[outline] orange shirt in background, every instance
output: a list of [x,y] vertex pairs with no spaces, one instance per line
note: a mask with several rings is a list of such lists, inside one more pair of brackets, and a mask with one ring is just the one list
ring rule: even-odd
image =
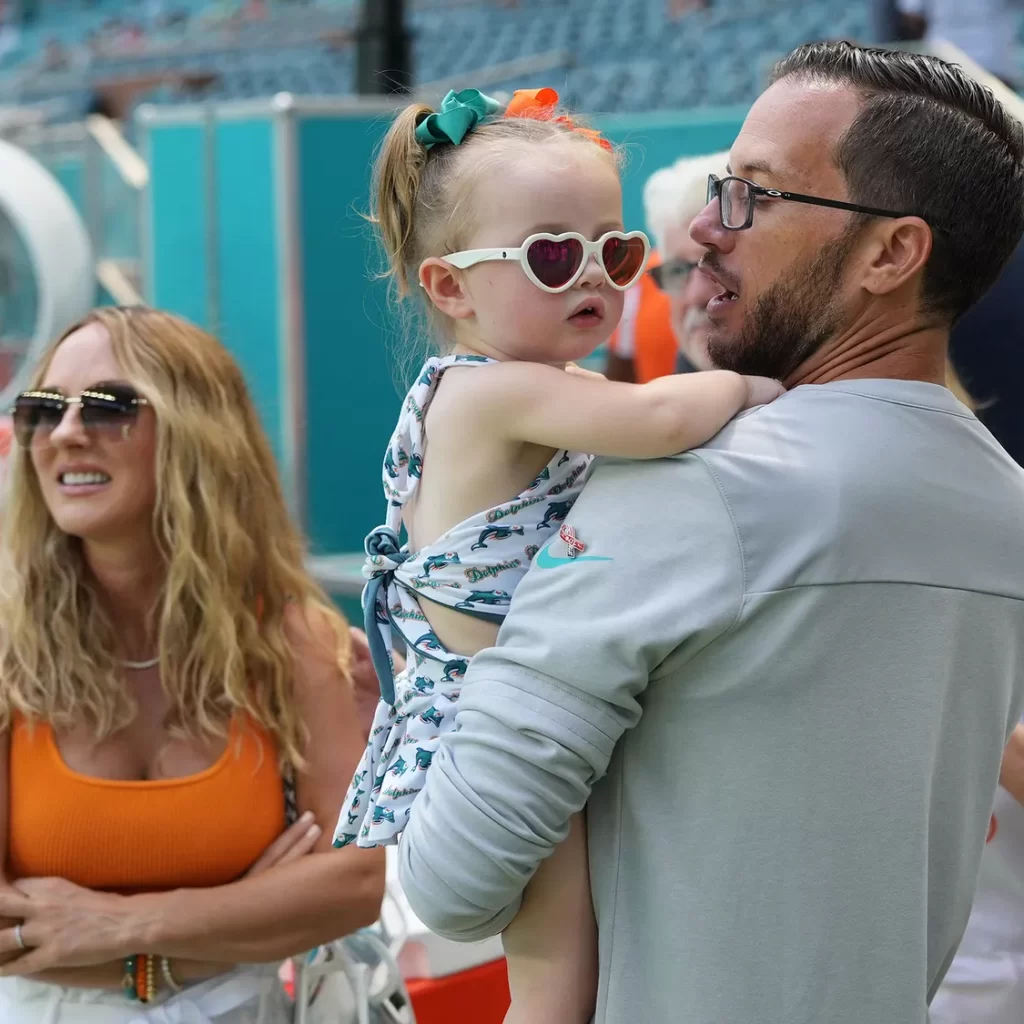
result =
[[[678,358],[678,344],[671,326],[670,299],[657,286],[646,271],[640,281],[626,292],[623,314],[618,327],[609,342],[610,351],[620,358],[633,360],[635,381],[640,383],[676,373]],[[661,261],[659,253],[653,252],[648,268],[659,265]]]

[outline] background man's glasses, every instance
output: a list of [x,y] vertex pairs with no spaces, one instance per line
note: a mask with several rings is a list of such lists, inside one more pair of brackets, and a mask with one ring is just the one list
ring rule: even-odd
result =
[[653,267],[649,268],[647,272],[658,289],[665,292],[679,292],[684,288],[690,276],[697,266],[696,262],[679,259],[667,261]]

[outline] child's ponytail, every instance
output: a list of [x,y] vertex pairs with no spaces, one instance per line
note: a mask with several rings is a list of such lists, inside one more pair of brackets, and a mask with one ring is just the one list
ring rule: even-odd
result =
[[417,199],[430,153],[414,135],[418,124],[433,111],[427,105],[413,104],[404,109],[394,121],[384,140],[375,168],[372,219],[378,228],[387,258],[387,270],[384,276],[392,280],[399,298],[405,298],[409,291],[409,271],[414,262],[415,236],[415,215]]

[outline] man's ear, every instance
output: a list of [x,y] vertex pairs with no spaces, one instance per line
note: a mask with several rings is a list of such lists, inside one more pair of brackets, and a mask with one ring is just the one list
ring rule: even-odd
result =
[[430,301],[440,312],[454,319],[466,319],[472,316],[474,312],[472,302],[464,287],[462,272],[439,258],[432,257],[423,261],[419,269],[419,281]]
[[861,284],[870,293],[881,296],[893,293],[921,274],[932,252],[932,229],[918,216],[881,221],[870,234]]

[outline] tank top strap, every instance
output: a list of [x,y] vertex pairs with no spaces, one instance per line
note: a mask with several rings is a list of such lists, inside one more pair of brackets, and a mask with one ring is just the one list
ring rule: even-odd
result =
[[394,671],[391,627],[388,613],[389,593],[395,585],[395,572],[411,556],[407,544],[402,544],[401,533],[404,506],[413,496],[420,480],[426,444],[424,430],[426,414],[444,372],[452,366],[486,365],[497,361],[480,355],[452,354],[427,360],[404,400],[398,422],[385,456],[382,476],[387,505],[385,523],[373,530],[364,541],[366,560],[362,570],[367,582],[362,595],[364,626],[373,662],[381,683],[382,694],[389,704],[394,702]]
[[486,365],[497,361],[485,356],[458,354],[451,354],[447,356],[430,358],[424,365],[404,400],[398,422],[385,455],[382,477],[387,504],[386,525],[397,534],[400,530],[404,505],[413,497],[420,480],[425,449],[424,423],[427,411],[445,370],[453,366]]

